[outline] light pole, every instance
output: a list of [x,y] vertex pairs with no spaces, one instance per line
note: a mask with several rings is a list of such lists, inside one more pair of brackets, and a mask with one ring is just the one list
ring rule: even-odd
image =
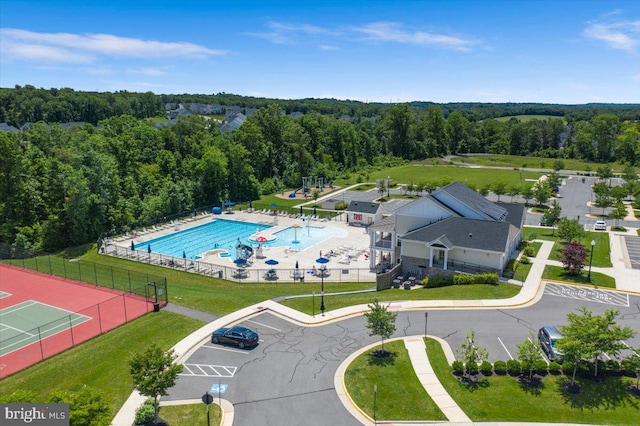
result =
[[377,384],[374,384],[374,394],[373,411],[374,425],[378,424],[377,423],[376,415],[377,403]]
[[590,279],[591,274],[591,270],[593,255],[594,248],[595,244],[595,240],[592,240],[591,243],[591,251],[589,267],[588,277],[588,281],[591,282],[591,277]]
[[424,334],[426,338],[427,336],[427,332],[428,316],[428,312],[425,312],[425,330]]

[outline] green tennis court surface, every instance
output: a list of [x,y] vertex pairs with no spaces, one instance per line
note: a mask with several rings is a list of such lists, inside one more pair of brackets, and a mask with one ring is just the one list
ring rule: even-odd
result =
[[92,318],[32,300],[28,300],[19,304],[0,310],[0,356],[1,356],[48,337],[91,319]]

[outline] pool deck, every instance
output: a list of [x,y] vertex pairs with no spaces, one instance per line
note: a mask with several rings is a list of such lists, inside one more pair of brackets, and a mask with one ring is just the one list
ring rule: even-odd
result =
[[[218,215],[204,214],[157,228],[140,231],[127,236],[111,239],[107,243],[107,253],[110,245],[117,246],[122,253],[131,247],[131,243],[138,244],[210,222],[216,219],[234,220],[271,225],[267,233],[272,234],[296,224],[300,227],[298,232],[304,232],[304,227],[309,226],[316,228],[329,227],[338,228],[340,236],[333,236],[304,250],[293,250],[289,247],[275,247],[263,246],[262,256],[253,255],[253,265],[246,267],[246,271],[274,269],[279,272],[280,281],[292,281],[291,275],[297,262],[306,279],[311,278],[315,280],[319,277],[310,274],[314,267],[318,269],[322,266],[315,261],[322,255],[330,260],[325,266],[329,271],[343,269],[357,269],[371,276],[364,281],[375,281],[375,273],[369,270],[369,261],[364,254],[369,252],[369,237],[365,228],[348,225],[345,221],[332,220],[306,219],[284,215],[274,216],[272,212],[260,212],[235,211]],[[229,257],[220,257],[220,251],[213,248],[201,257],[199,261],[227,268],[235,268],[235,254]],[[278,260],[278,264],[274,266],[264,263],[270,259]],[[336,279],[327,274],[324,279],[331,282]],[[252,244],[254,251],[259,243]],[[183,263],[180,258],[176,263]]]

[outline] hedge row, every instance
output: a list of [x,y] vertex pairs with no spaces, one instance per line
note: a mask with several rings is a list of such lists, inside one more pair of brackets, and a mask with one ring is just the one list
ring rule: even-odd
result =
[[[463,375],[466,366],[467,373],[472,374],[482,373],[485,377],[493,374],[502,375],[518,376],[522,374],[529,374],[530,368],[529,364],[511,359],[505,362],[500,360],[492,363],[485,361],[480,365],[474,364],[465,364],[458,360],[454,361],[451,366],[455,375]],[[637,377],[636,372],[624,359],[621,363],[615,360],[598,360],[598,369],[599,375]],[[574,364],[567,362],[560,364],[553,361],[548,364],[543,360],[538,360],[533,367],[533,373],[539,375],[551,374],[556,375],[561,373],[568,376],[573,375]],[[595,364],[591,362],[580,362],[576,371],[576,376],[583,377],[593,377],[595,370]]]
[[495,273],[485,273],[483,274],[458,274],[451,276],[441,276],[427,277],[423,279],[422,283],[425,288],[435,288],[456,285],[483,284],[497,285],[499,282],[499,276]]

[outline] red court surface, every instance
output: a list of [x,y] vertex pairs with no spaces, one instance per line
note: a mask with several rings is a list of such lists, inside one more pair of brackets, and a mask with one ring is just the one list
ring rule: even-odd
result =
[[[0,291],[11,294],[9,296],[0,298],[0,310],[26,301],[31,300],[90,317],[90,320],[59,332],[38,342],[21,347],[0,357],[0,379],[74,346],[89,339],[114,328],[153,310],[153,303],[138,296],[44,274],[29,270],[0,264]],[[39,330],[30,330],[33,334],[37,334]],[[10,345],[0,341],[0,345]]]

